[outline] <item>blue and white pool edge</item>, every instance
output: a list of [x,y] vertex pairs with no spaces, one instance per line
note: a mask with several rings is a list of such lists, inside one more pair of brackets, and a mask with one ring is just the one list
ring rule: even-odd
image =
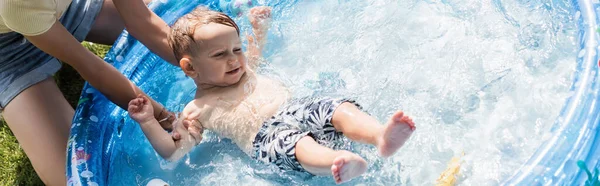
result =
[[599,49],[598,20],[597,7],[600,5],[598,1],[582,0],[575,0],[571,2],[575,8],[575,18],[579,27],[579,54],[576,61],[577,67],[571,87],[572,95],[565,103],[560,115],[555,121],[553,134],[551,138],[542,144],[530,159],[502,185],[583,185],[588,178],[587,174],[576,166],[577,161],[583,160],[588,167],[598,167],[599,154],[598,143],[598,127],[599,123],[598,90],[598,55]]
[[[600,3],[595,0],[573,0],[572,3],[577,12],[574,16],[579,24],[579,39],[580,53],[577,57],[577,69],[573,77],[572,90],[573,94],[565,103],[560,115],[555,122],[552,135],[514,175],[504,182],[503,185],[582,185],[587,179],[587,174],[576,166],[577,160],[584,160],[587,166],[592,169],[600,167],[599,161],[600,157],[600,135],[597,131],[599,122],[598,92],[600,88],[597,84],[598,74],[598,16],[596,10]],[[67,151],[67,169],[68,185],[105,185],[109,173],[105,172],[112,159],[112,151],[115,142],[110,140],[106,143],[104,138],[113,138],[113,131],[118,131],[119,124],[123,125],[124,111],[110,103],[104,96],[87,84],[83,90],[73,123]],[[121,63],[123,59],[121,54],[130,52],[137,41],[124,32],[107,55],[106,61],[112,64],[128,77],[135,83],[141,82],[152,64],[130,63]],[[189,10],[200,4],[207,4],[212,7],[219,7],[218,1],[190,0],[171,1],[165,0],[156,0],[149,6],[168,22],[174,21],[176,15]],[[177,13],[173,13],[169,7],[178,7]],[[102,123],[111,123],[111,126],[103,126]],[[95,117],[100,115],[108,115],[109,117]]]

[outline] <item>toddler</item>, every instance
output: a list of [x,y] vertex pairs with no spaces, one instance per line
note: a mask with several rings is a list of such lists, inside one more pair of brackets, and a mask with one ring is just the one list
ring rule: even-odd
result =
[[[315,97],[292,99],[288,90],[279,82],[254,73],[261,60],[261,51],[265,43],[271,9],[267,7],[255,7],[250,10],[249,17],[255,36],[248,36],[248,54],[243,53],[239,29],[235,22],[225,14],[200,7],[181,18],[173,25],[169,40],[181,68],[186,75],[193,79],[197,87],[194,100],[186,105],[178,121],[188,125],[192,122],[199,122],[203,129],[208,129],[230,139],[252,158],[266,162],[273,163],[284,170],[306,171],[315,175],[332,175],[336,183],[342,183],[360,175],[367,170],[367,162],[358,155],[340,148],[344,136],[352,140],[374,145],[382,157],[392,156],[405,142],[416,128],[412,119],[399,111],[392,115],[386,125],[382,125],[374,118],[360,110],[360,106],[352,100],[344,98],[321,98]],[[130,101],[128,110],[131,117],[138,123],[154,148],[162,157],[171,160],[178,160],[196,144],[190,135],[180,127],[175,127],[181,135],[182,140],[174,141],[153,116],[152,106],[146,97],[141,96]]]

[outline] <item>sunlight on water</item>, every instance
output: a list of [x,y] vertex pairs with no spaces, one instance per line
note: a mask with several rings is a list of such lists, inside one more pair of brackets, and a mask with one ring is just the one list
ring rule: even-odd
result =
[[[374,148],[366,145],[356,145],[354,150],[370,162],[370,168],[365,175],[351,182],[351,185],[361,183],[384,185],[401,182],[410,185],[432,185],[452,157],[465,153],[459,181],[460,185],[497,185],[519,168],[549,134],[549,129],[556,118],[567,96],[575,61],[576,26],[570,15],[571,6],[567,1],[549,3],[533,0],[479,1],[437,0],[415,1],[350,0],[340,1],[301,2],[293,6],[280,5],[274,9],[274,19],[269,38],[266,56],[268,61],[259,72],[282,81],[299,97],[315,95],[340,96],[354,98],[371,114],[384,123],[395,110],[401,109],[412,116],[417,124],[417,131],[405,146],[394,156],[386,160],[378,158]],[[204,185],[327,184],[334,184],[329,177],[309,177],[296,173],[283,173],[275,168],[253,161],[227,140],[221,140],[212,133],[205,134],[205,142],[194,150],[186,159],[174,164],[159,160],[136,125],[132,124],[123,131],[139,140],[124,143],[121,151],[117,152],[111,182],[117,184],[143,184],[153,178],[161,178],[174,185]],[[158,87],[167,76],[177,84],[161,93],[169,97],[168,107],[178,107],[188,101],[194,90],[193,84],[175,68],[170,68],[178,78],[167,72],[148,81],[157,83],[148,86]],[[246,19],[240,18],[241,27],[246,30],[249,26]],[[134,176],[136,181],[132,183],[119,178]]]

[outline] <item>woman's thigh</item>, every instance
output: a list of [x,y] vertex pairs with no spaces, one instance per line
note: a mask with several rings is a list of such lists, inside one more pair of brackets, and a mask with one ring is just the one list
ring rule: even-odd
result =
[[[86,41],[102,44],[108,45],[112,45],[123,30],[125,28],[124,23],[119,13],[114,5],[113,0],[104,0],[102,8],[96,19],[92,28],[86,37]],[[143,0],[147,6],[152,0]]]
[[26,89],[9,102],[4,109],[3,116],[6,122],[30,160],[37,173],[46,185],[66,185],[65,171],[66,155],[65,153],[74,111],[65,99],[61,92],[52,78],[49,78]]

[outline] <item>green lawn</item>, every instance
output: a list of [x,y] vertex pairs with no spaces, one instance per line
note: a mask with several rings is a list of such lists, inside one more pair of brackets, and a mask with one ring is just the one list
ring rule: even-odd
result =
[[[43,183],[36,174],[27,157],[20,147],[12,133],[1,117],[0,118],[0,186],[9,185],[43,185]],[[71,105],[75,107],[77,103],[84,81],[73,68],[65,64],[61,70],[55,75],[55,79],[59,87]],[[103,57],[109,49],[109,46],[87,43],[82,44],[97,55]]]

